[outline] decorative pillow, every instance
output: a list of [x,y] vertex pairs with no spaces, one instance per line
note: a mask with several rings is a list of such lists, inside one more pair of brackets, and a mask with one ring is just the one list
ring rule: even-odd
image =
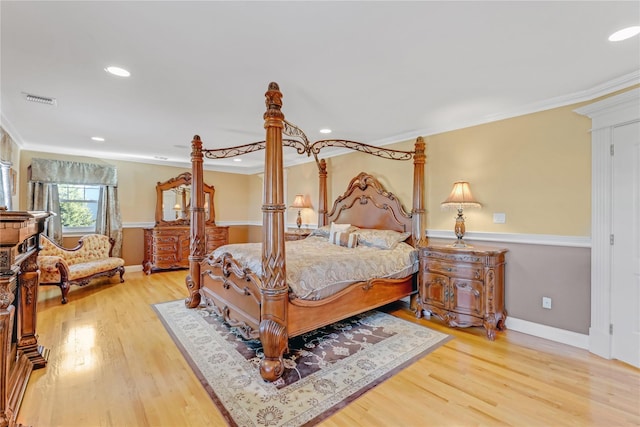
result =
[[333,239],[329,242],[340,246],[349,248],[353,248],[357,247],[358,241],[358,234],[354,232],[344,232],[338,231],[333,235]]
[[310,235],[313,236],[328,238],[330,233],[330,225],[327,225],[320,227],[313,230]]
[[332,222],[330,226],[329,240],[330,242],[334,242],[335,241],[334,234],[338,232],[348,232],[350,227],[351,227],[351,224],[337,224],[333,222]]
[[362,245],[384,249],[393,249],[399,243],[405,241],[410,235],[409,231],[402,233],[391,230],[359,229],[358,234],[358,243]]

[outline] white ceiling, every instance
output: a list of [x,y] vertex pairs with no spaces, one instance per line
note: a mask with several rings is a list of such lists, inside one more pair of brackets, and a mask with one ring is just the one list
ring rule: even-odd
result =
[[[326,126],[334,130],[330,137],[381,145],[590,99],[640,82],[640,36],[612,44],[606,37],[625,26],[640,25],[640,1],[502,2],[360,2],[300,1],[296,2],[148,1],[4,1],[0,2],[1,34],[1,123],[23,149],[189,167],[190,140],[199,133],[207,149],[238,145],[263,140],[264,93],[270,81],[278,82],[283,93],[283,112],[288,120],[303,129],[312,141],[327,138],[317,131]],[[262,151],[237,164],[230,160],[206,161],[206,168],[247,173],[261,170]],[[24,92],[57,99],[56,107],[25,101]],[[113,64],[130,70],[130,78],[116,78],[103,70]],[[290,149],[284,149],[288,165],[303,160]],[[104,136],[105,143],[92,142],[91,136]]]

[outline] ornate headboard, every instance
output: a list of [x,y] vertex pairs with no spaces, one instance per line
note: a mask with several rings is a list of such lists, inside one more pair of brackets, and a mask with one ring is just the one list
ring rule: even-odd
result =
[[412,217],[405,210],[395,195],[385,190],[383,186],[376,178],[369,174],[362,172],[351,180],[345,193],[336,199],[332,209],[328,215],[328,222],[347,223],[363,228],[376,229],[387,229],[402,232],[412,232]]

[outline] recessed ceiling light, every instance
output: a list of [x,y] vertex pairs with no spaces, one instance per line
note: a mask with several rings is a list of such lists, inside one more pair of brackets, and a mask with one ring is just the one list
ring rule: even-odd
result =
[[99,137],[95,136],[90,138],[94,141],[100,142],[104,142],[106,140],[102,137]]
[[323,128],[322,130],[321,128],[319,132],[323,134],[328,134],[332,132],[332,130],[327,128]]
[[608,41],[620,41],[625,40],[634,36],[640,34],[640,26],[632,26],[620,30],[616,32],[609,36]]
[[122,68],[114,66],[110,66],[104,69],[106,71],[114,75],[122,77],[128,77],[130,76],[130,72]]
[[240,158],[234,158],[233,161],[236,162],[242,162],[242,159]]

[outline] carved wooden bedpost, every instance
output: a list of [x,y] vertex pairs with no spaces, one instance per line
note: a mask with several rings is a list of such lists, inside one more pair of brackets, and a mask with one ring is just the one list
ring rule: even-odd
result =
[[264,186],[262,257],[263,278],[261,292],[262,296],[261,319],[259,331],[264,353],[260,366],[261,376],[268,381],[274,381],[282,375],[284,369],[283,356],[288,347],[287,318],[288,286],[286,282],[286,272],[284,234],[284,217],[285,207],[284,200],[282,138],[282,131],[284,127],[284,116],[281,111],[282,95],[276,82],[271,82],[265,95],[266,111],[264,115],[266,134]]
[[186,285],[189,292],[189,296],[185,301],[186,306],[190,308],[194,308],[198,306],[201,300],[200,289],[200,262],[204,259],[205,253],[205,220],[204,199],[203,176],[203,163],[202,142],[199,136],[195,135],[192,141],[192,149],[191,154],[192,170],[191,211],[191,227],[189,265],[189,273],[186,278]]
[[318,218],[318,228],[327,224],[327,167],[325,159],[321,159],[318,164],[319,174],[319,195]]
[[412,216],[413,220],[412,229],[412,237],[414,246],[417,247],[425,240],[425,231],[426,215],[424,207],[424,170],[426,158],[425,149],[425,143],[423,137],[419,136],[415,143],[414,166],[413,201]]

